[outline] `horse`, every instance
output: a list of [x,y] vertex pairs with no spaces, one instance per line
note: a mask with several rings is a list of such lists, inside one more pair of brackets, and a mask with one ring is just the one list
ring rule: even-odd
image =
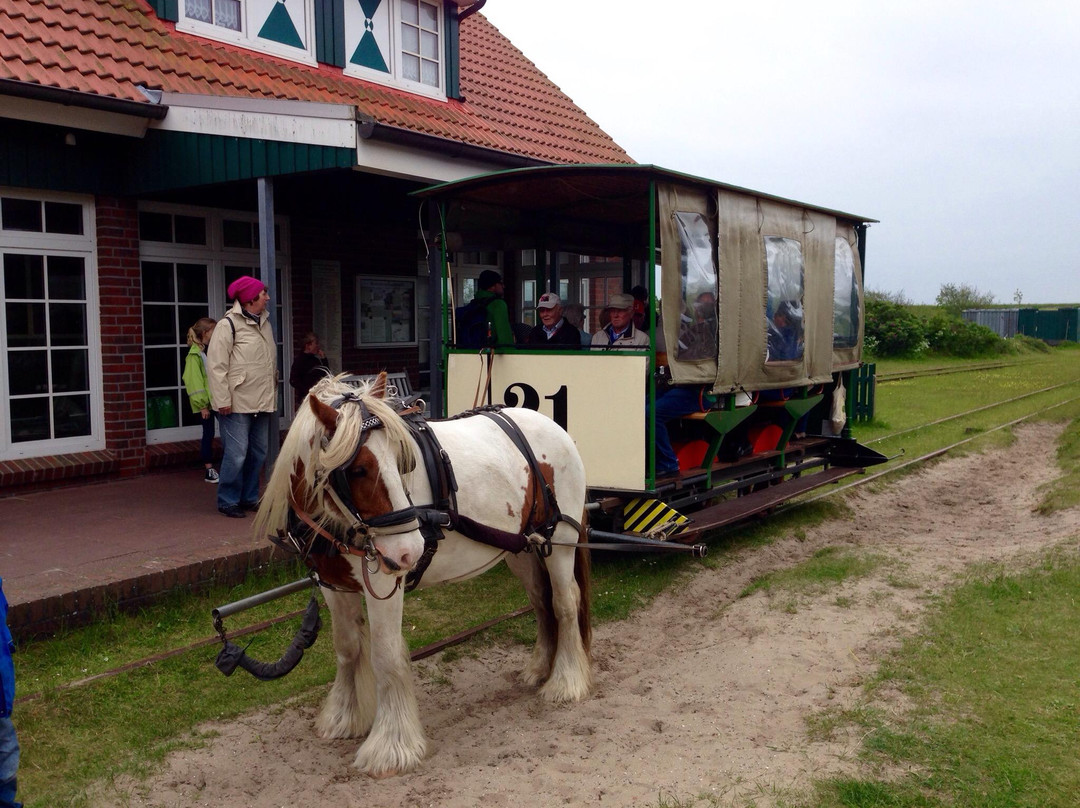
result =
[[[524,586],[537,618],[538,637],[520,678],[549,703],[583,700],[591,691],[589,553],[576,545],[585,541],[585,470],[570,436],[547,417],[528,409],[506,408],[484,417],[479,413],[442,420],[420,420],[420,430],[433,434],[438,452],[425,451],[415,427],[410,428],[404,403],[388,395],[384,373],[359,388],[337,377],[326,377],[311,389],[286,435],[256,515],[255,528],[260,534],[291,538],[318,580],[330,612],[337,667],[334,682],[315,723],[318,736],[329,739],[364,737],[353,764],[376,779],[415,770],[426,755],[426,744],[412,682],[408,651],[401,629],[404,599],[402,578],[424,566],[420,587],[469,579],[505,561]],[[426,557],[421,521],[433,513],[438,516],[437,552]],[[450,513],[430,508],[448,500],[435,475],[428,474],[434,464],[450,469]],[[520,539],[525,551],[515,553],[465,534]]]

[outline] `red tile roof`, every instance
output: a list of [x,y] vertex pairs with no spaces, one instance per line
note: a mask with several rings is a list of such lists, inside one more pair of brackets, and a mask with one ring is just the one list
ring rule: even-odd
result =
[[381,124],[554,163],[631,163],[631,157],[478,12],[462,22],[460,34],[460,82],[464,100],[439,101],[343,75],[342,70],[324,65],[311,67],[176,31],[176,25],[158,19],[143,0],[23,0],[0,3],[0,78],[119,99],[144,102],[137,85],[178,93],[349,104]]

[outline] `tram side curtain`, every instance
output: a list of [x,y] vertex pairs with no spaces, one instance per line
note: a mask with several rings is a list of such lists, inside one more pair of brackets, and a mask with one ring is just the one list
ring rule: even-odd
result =
[[718,352],[718,278],[715,251],[716,237],[715,217],[710,212],[710,195],[693,187],[664,183],[658,186],[661,256],[661,315],[662,335],[658,337],[658,350],[666,349],[668,363],[674,382],[682,384],[712,384],[715,378]]
[[[832,351],[832,302],[835,222],[832,217],[791,205],[723,189],[718,190],[720,283],[726,297],[732,278],[738,276],[737,312],[732,316],[722,302],[721,319],[733,317],[738,329],[727,329],[721,324],[721,359],[716,388],[754,390],[801,386],[830,378]],[[733,367],[725,347],[737,344],[737,366]]]
[[864,310],[863,279],[854,226],[838,222],[835,243],[833,327],[833,371],[852,369],[860,364],[864,334],[864,323],[862,314]]

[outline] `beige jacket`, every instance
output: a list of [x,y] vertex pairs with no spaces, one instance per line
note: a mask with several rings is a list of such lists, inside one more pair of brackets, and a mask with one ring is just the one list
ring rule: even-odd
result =
[[239,302],[234,302],[233,307],[215,327],[206,353],[209,386],[214,409],[218,410],[227,407],[238,413],[274,412],[277,408],[277,386],[276,347],[268,314],[264,313],[257,325],[244,315]]

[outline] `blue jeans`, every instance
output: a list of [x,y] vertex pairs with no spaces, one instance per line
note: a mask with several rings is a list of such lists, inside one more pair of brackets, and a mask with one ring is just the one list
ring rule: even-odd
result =
[[201,419],[202,423],[202,433],[200,449],[200,456],[201,460],[205,465],[213,462],[213,441],[215,430],[215,419],[216,413],[212,411],[207,419]]
[[10,717],[0,718],[0,808],[21,808],[21,804],[15,802],[17,772],[19,764],[20,750],[14,726]]
[[269,413],[234,413],[227,415],[218,415],[223,446],[223,456],[217,489],[217,501],[219,509],[243,504],[256,503],[259,498],[259,480],[261,470],[267,456],[271,418]]
[[657,473],[671,473],[679,470],[678,460],[673,450],[666,423],[671,419],[701,410],[701,387],[693,387],[671,387],[656,397],[655,403],[656,417],[655,425],[656,469]]

